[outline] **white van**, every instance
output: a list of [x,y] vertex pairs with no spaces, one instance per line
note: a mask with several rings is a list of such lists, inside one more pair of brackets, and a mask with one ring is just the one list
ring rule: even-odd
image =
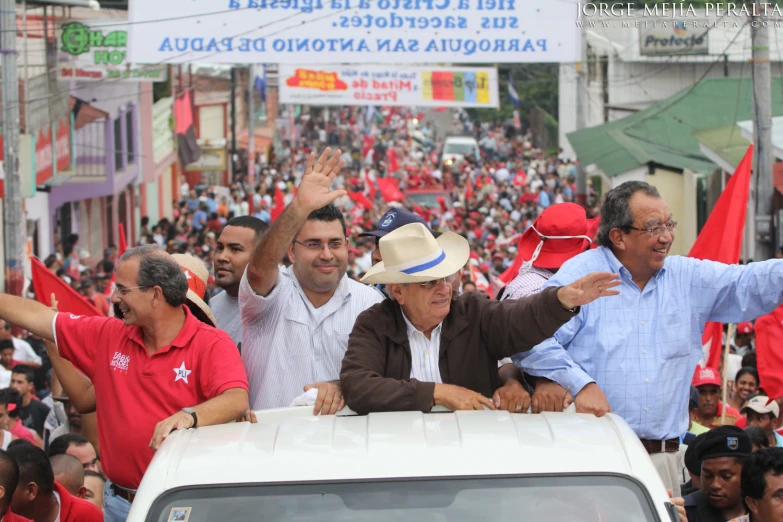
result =
[[311,407],[258,412],[258,424],[236,423],[173,433],[158,451],[146,473],[130,511],[129,522],[325,521],[330,522],[444,522],[448,521],[677,522],[677,515],[649,457],[636,436],[621,418],[611,413],[601,418],[575,413],[513,414],[503,411],[474,411],[424,414],[419,412],[376,413],[365,416],[313,416]]
[[468,156],[473,156],[475,159],[479,159],[479,146],[475,138],[468,136],[450,136],[445,139],[442,151],[441,161],[441,165],[447,167],[458,166]]

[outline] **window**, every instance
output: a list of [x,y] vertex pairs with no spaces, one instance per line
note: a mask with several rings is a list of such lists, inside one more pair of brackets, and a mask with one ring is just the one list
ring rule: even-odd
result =
[[114,160],[115,172],[119,172],[124,170],[122,143],[122,121],[121,116],[114,120]]
[[357,481],[341,483],[266,485],[230,485],[181,488],[165,494],[155,501],[146,520],[152,522],[183,520],[186,511],[188,522],[259,520],[270,522],[298,520],[317,520],[323,522],[471,522],[481,520],[516,520],[527,522],[540,520],[582,522],[651,522],[657,520],[649,498],[638,484],[630,479],[617,476],[561,476],[537,476],[539,477],[419,479],[380,481]]
[[135,150],[134,143],[135,137],[133,131],[133,122],[135,115],[135,110],[128,110],[125,115],[126,125],[127,156],[127,163],[131,164],[135,163]]

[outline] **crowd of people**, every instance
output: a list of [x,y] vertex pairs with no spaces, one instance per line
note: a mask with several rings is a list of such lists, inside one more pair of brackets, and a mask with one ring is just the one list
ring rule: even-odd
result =
[[[406,110],[367,111],[343,109],[326,119],[305,118],[295,139],[258,158],[252,179],[243,164],[228,187],[183,184],[171,219],[141,221],[138,243],[123,251],[111,246],[95,264],[73,234],[43,264],[97,309],[96,317],[61,312],[49,296],[0,296],[0,425],[2,433],[0,508],[4,521],[23,517],[33,520],[125,520],[150,459],[172,430],[255,419],[254,411],[298,405],[311,405],[314,414],[332,414],[347,407],[358,413],[432,409],[503,409],[516,414],[560,411],[573,402],[578,413],[618,414],[633,428],[688,520],[780,520],[767,495],[783,474],[781,398],[764,390],[756,365],[753,321],[783,303],[783,261],[773,260],[734,266],[668,255],[678,223],[654,186],[628,181],[608,192],[600,203],[589,193],[586,207],[576,204],[575,163],[533,148],[531,135],[504,124],[477,124],[456,112],[453,125],[476,138],[479,147],[452,164],[439,161],[443,140],[423,115]],[[701,332],[708,321],[738,324],[726,370],[731,376],[724,405],[720,370],[702,366]],[[26,341],[12,334],[14,326],[27,333]],[[433,198],[412,198],[420,189]]]

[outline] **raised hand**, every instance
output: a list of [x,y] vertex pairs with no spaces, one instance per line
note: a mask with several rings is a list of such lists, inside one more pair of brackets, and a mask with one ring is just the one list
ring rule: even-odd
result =
[[621,284],[618,274],[606,272],[594,272],[566,286],[561,287],[558,291],[557,296],[562,306],[567,309],[570,309],[587,304],[601,297],[608,296],[619,295],[620,291],[611,289]]
[[309,212],[324,207],[338,198],[347,194],[346,190],[331,190],[330,188],[335,177],[342,169],[345,163],[340,158],[343,152],[338,149],[330,156],[331,148],[326,148],[316,161],[314,152],[309,155],[303,177],[297,191],[296,199],[302,207]]

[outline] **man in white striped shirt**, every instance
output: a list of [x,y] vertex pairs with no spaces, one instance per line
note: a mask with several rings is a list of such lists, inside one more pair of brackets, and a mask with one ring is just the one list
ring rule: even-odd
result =
[[[589,229],[585,211],[581,206],[573,203],[563,203],[550,206],[542,212],[530,228],[525,232],[520,240],[518,257],[525,260],[516,276],[505,289],[501,299],[521,299],[539,292],[541,288],[567,260],[585,251],[593,241],[586,235]],[[521,405],[525,411],[530,404],[534,413],[545,411],[561,411],[567,405],[554,399],[563,396],[562,387],[548,379],[536,379],[535,391],[532,398],[528,395]],[[508,382],[512,383],[522,375],[514,370],[514,365],[510,358],[502,360],[501,374],[508,377]],[[569,394],[566,401],[573,400]]]
[[[316,163],[312,153],[296,197],[255,245],[249,263],[240,283],[239,300],[243,326],[243,345],[242,356],[248,374],[251,409],[258,410],[290,406],[293,400],[312,389],[319,390],[313,414],[332,414],[344,407],[339,380],[341,364],[356,317],[367,308],[383,300],[383,295],[375,289],[347,278],[347,242],[344,218],[332,202],[347,193],[343,190],[329,191],[332,182],[343,166],[338,149],[331,157],[327,148]],[[293,264],[287,269],[280,268],[279,263],[286,252]]]

